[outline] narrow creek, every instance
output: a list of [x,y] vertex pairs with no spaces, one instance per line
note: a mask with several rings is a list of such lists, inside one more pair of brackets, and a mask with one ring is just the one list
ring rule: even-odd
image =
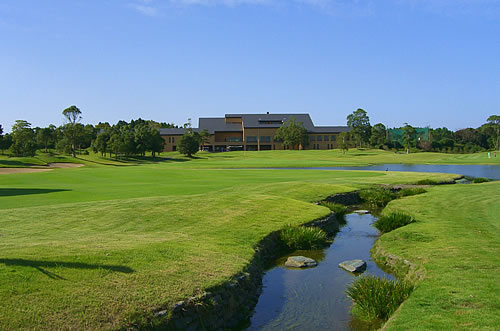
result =
[[[346,223],[337,234],[332,245],[323,250],[297,251],[276,261],[275,266],[265,272],[263,279],[263,290],[250,321],[249,330],[269,330],[273,329],[312,330],[326,329],[333,330],[368,330],[375,329],[380,326],[376,323],[370,324],[360,321],[351,316],[350,312],[351,300],[345,295],[345,289],[357,276],[338,267],[338,264],[346,260],[361,259],[367,261],[367,268],[365,272],[372,275],[394,279],[392,275],[385,273],[371,259],[370,250],[378,236],[378,231],[371,225],[377,218],[370,214],[361,215],[353,213],[346,215]],[[313,258],[318,262],[318,267],[305,269],[288,268],[284,266],[287,256],[300,255]]]

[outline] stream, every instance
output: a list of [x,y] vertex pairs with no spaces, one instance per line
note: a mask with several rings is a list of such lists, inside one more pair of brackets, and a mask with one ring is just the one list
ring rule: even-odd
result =
[[[346,260],[361,259],[367,262],[366,274],[395,279],[392,275],[385,273],[371,259],[370,250],[378,236],[378,231],[371,224],[376,221],[375,217],[369,214],[360,215],[356,214],[347,214],[346,223],[336,235],[331,246],[323,250],[297,251],[276,261],[275,267],[267,270],[263,277],[263,290],[250,321],[249,330],[289,329],[294,330],[319,330],[323,329],[336,330],[369,330],[379,327],[377,323],[370,325],[358,320],[351,316],[350,311],[351,301],[345,293],[346,286],[352,282],[357,276],[338,267],[338,264]],[[318,263],[317,268],[299,269],[288,268],[284,266],[287,256],[301,255],[315,259]]]

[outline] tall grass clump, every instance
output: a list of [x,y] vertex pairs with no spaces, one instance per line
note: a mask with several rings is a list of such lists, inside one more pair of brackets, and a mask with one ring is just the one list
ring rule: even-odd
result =
[[373,187],[369,188],[365,188],[360,191],[360,195],[361,199],[372,207],[378,208],[386,206],[390,201],[396,198],[396,196],[391,190],[387,188],[377,187]]
[[335,216],[338,221],[343,221],[345,216],[348,212],[348,208],[344,205],[336,203],[326,201],[322,201],[321,204],[322,205],[328,208],[333,212]]
[[398,194],[401,197],[411,196],[425,193],[427,192],[424,188],[418,187],[414,187],[416,188],[405,188],[399,191]]
[[476,178],[475,178],[471,181],[474,183],[480,183],[489,182],[488,178],[478,177]]
[[386,233],[398,228],[409,224],[415,221],[413,217],[405,213],[401,212],[394,212],[387,215],[382,216],[373,224],[377,229],[384,233]]
[[417,185],[437,185],[441,183],[435,180],[429,179],[423,179],[416,182]]
[[368,320],[372,320],[376,319],[387,320],[400,305],[403,301],[407,299],[415,287],[411,283],[404,281],[400,282],[372,276],[363,276],[358,278],[347,288],[346,293],[354,301],[354,311],[362,317]]
[[282,242],[288,249],[293,250],[321,249],[329,243],[329,239],[327,235],[323,230],[318,227],[304,227],[302,226],[294,227],[288,224],[284,229],[280,231],[280,238]]

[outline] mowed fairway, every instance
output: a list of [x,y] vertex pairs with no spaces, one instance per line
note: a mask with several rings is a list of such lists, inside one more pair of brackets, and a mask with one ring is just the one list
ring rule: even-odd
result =
[[[287,163],[281,151],[276,153],[229,153],[214,155],[203,154],[201,159],[182,162],[183,158],[157,163],[148,163],[132,166],[117,166],[88,162],[86,168],[58,169],[41,173],[1,175],[0,180],[0,329],[35,328],[118,328],[133,320],[227,280],[245,267],[252,258],[254,245],[267,234],[288,224],[301,224],[327,215],[329,210],[311,203],[334,193],[353,190],[373,183],[410,183],[425,178],[448,180],[455,176],[434,174],[348,171],[272,170],[251,170],[221,169],[242,167],[245,163],[267,167],[273,158]],[[288,163],[305,163],[296,150]],[[328,160],[335,162],[331,153]]]

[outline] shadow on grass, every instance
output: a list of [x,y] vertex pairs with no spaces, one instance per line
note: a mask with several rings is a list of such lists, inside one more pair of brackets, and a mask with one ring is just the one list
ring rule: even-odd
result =
[[72,190],[64,189],[46,189],[26,188],[0,188],[0,197],[5,196],[12,196],[25,195],[38,194],[42,194],[58,192],[70,191]]
[[0,165],[12,167],[21,167],[32,166],[33,164],[17,160],[0,160]]
[[63,280],[64,278],[50,271],[43,269],[46,268],[53,268],[60,267],[64,268],[85,269],[102,269],[115,272],[128,273],[132,273],[136,270],[126,266],[114,265],[109,265],[91,264],[76,262],[69,262],[47,261],[40,261],[20,259],[0,259],[0,263],[2,263],[7,266],[11,266],[32,267],[53,279]]

